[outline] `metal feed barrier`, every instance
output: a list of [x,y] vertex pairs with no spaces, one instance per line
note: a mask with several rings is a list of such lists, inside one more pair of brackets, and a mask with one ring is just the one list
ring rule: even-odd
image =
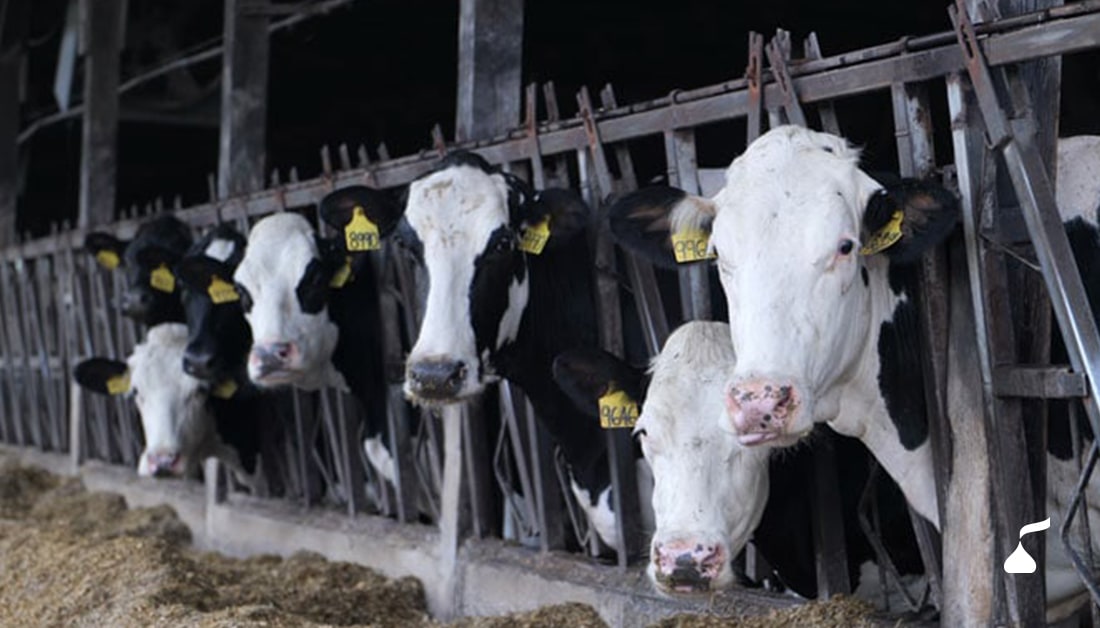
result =
[[[894,116],[898,160],[903,176],[936,176],[927,81],[947,80],[974,312],[987,424],[999,426],[989,444],[998,546],[1014,545],[1017,522],[1043,505],[1027,477],[1042,479],[1046,470],[1005,463],[1028,455],[1020,408],[1021,398],[1083,398],[1093,437],[1100,432],[1100,414],[1095,403],[1100,340],[1054,208],[1052,188],[1036,142],[1036,128],[1014,63],[1100,47],[1100,0],[1089,1],[975,24],[962,4],[952,10],[957,29],[824,58],[814,35],[804,41],[802,58],[793,58],[790,35],[781,31],[766,45],[758,34],[750,35],[747,77],[625,107],[617,104],[610,86],[601,91],[599,109],[586,89],[577,94],[578,115],[563,119],[552,84],[541,89],[546,119],[538,120],[539,86],[525,90],[525,124],[501,137],[447,146],[437,128],[431,150],[391,160],[382,145],[374,162],[365,149],[321,149],[322,176],[306,181],[272,172],[270,188],[248,196],[216,201],[211,178],[211,202],[174,212],[197,230],[231,220],[242,232],[263,215],[294,209],[314,218],[314,205],[329,191],[355,182],[381,188],[399,187],[428,171],[441,153],[457,147],[471,150],[540,186],[566,185],[580,190],[592,206],[638,186],[628,141],[656,137],[663,141],[668,182],[695,193],[709,173],[698,168],[695,142],[698,127],[744,119],[749,142],[768,124],[790,122],[842,133],[836,112],[846,97],[889,90]],[[394,486],[375,476],[366,464],[355,403],[336,391],[283,393],[263,455],[272,497],[342,508],[352,517],[369,510],[407,521],[439,523],[453,550],[467,530],[480,537],[504,533],[544,551],[576,546],[593,555],[603,551],[570,495],[562,465],[520,390],[504,383],[458,424],[404,404],[399,384],[404,353],[400,329],[415,335],[422,317],[418,309],[425,283],[402,253],[389,245],[374,255],[381,288],[389,376],[390,438],[398,475]],[[69,379],[73,364],[90,355],[126,356],[142,334],[114,308],[122,278],[102,270],[80,248],[85,233],[63,224],[47,236],[0,251],[0,440],[8,444],[69,453],[74,461],[94,459],[133,467],[140,449],[140,424],[128,402],[79,394]],[[678,303],[665,304],[651,265],[614,248],[603,224],[594,232],[601,346],[623,356],[623,316],[638,317],[647,355],[655,355],[675,322],[710,317],[712,298],[702,266],[680,270]],[[1013,330],[994,323],[1007,302],[1003,257],[1021,246],[1035,255],[1069,351],[1071,369],[1017,367],[1009,348]],[[942,518],[951,457],[951,431],[946,419],[947,301],[949,277],[943,250],[925,258],[921,302],[925,378]],[[848,588],[833,461],[825,450],[815,452],[815,534],[820,592],[828,595]],[[626,430],[607,430],[615,508],[619,514],[618,565],[647,554],[639,523],[631,440]],[[1027,625],[1043,617],[1042,580],[997,575],[995,619]],[[958,593],[942,588],[939,537],[917,516],[912,518],[930,579],[926,599],[941,609]],[[982,205],[994,174],[991,149],[1002,153],[1023,219],[997,205]],[[1079,514],[1098,450],[1095,439],[1060,536],[1068,544],[1074,522],[1088,526]],[[143,218],[164,208],[160,202],[103,229],[128,238]],[[1100,604],[1091,558],[1072,550],[1078,571]],[[886,553],[870,517],[861,506],[861,521],[877,552]],[[743,565],[750,573],[764,569],[751,551]],[[206,481],[219,481],[216,466],[207,465]],[[445,456],[462,450],[462,461]]]

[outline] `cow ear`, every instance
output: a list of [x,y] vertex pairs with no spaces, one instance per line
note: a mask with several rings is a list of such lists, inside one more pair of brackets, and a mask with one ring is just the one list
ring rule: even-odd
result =
[[121,263],[123,254],[129,242],[121,240],[110,234],[101,232],[93,232],[85,235],[84,246],[95,258],[100,266],[108,270],[115,270]]
[[589,207],[576,193],[564,189],[552,188],[532,194],[520,209],[519,231],[522,236],[521,249],[531,253],[540,253],[543,247],[552,249],[570,241],[574,236],[585,231],[592,218],[592,213]]
[[232,269],[228,265],[205,255],[187,255],[174,266],[175,273],[180,282],[188,289],[195,293],[206,293],[215,304],[239,301],[240,297],[232,283]]
[[710,229],[717,209],[712,200],[668,186],[652,186],[637,190],[615,200],[607,209],[610,230],[620,245],[664,268],[676,268],[678,264],[700,261],[714,257],[709,248]]
[[134,258],[140,268],[153,269],[163,266],[172,267],[181,257],[180,253],[158,245],[152,244],[148,244],[135,251]]
[[863,245],[860,252],[864,255],[885,254],[892,263],[906,264],[916,261],[925,252],[943,241],[952,231],[958,219],[959,207],[956,197],[949,191],[936,183],[911,179],[901,179],[882,188],[869,198],[863,216],[862,235]]
[[124,362],[112,359],[95,357],[85,360],[76,365],[74,372],[74,378],[82,387],[97,393],[115,395],[127,393],[130,389],[128,365]]
[[553,363],[553,376],[559,387],[572,401],[577,408],[589,416],[599,417],[599,399],[613,390],[621,390],[639,405],[644,401],[647,383],[644,370],[630,365],[610,353],[589,347],[570,350],[557,355]]
[[394,229],[404,212],[404,206],[396,202],[388,193],[363,186],[350,186],[332,192],[324,197],[319,204],[319,213],[322,220],[344,234],[343,243],[345,250],[352,252],[358,252],[376,249],[380,246],[379,239],[386,236]]

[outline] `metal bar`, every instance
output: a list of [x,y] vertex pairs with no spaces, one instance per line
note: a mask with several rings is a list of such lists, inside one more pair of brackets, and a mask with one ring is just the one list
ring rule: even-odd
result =
[[765,48],[772,74],[779,91],[779,100],[789,122],[802,127],[808,127],[805,115],[800,104],[796,89],[793,85],[787,65],[789,57],[789,40],[785,44],[782,35],[778,34]]
[[762,131],[761,111],[763,106],[762,76],[763,68],[763,35],[755,32],[750,31],[748,38],[748,61],[746,73],[748,101],[747,116],[747,140],[749,144],[758,137]]

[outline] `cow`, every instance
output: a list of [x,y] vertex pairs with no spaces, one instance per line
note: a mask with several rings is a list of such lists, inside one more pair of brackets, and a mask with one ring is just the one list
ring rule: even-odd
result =
[[520,386],[568,465],[572,491],[602,540],[616,548],[618,537],[610,502],[611,490],[605,438],[599,426],[586,418],[554,383],[551,369],[554,356],[570,347],[597,344],[592,258],[585,233],[592,214],[582,199],[564,189],[533,190],[523,181],[492,166],[475,153],[458,152],[443,158],[434,170],[409,184],[404,207],[379,191],[357,185],[336,191],[322,207],[322,219],[349,235],[354,221],[377,223],[404,216],[394,237],[425,266],[429,283],[422,326],[406,361],[404,391],[412,401],[429,406],[458,403],[480,394],[489,384],[503,378]]
[[[939,520],[924,404],[916,312],[916,259],[954,231],[959,203],[949,191],[933,183],[906,179],[882,185],[858,169],[859,152],[838,136],[782,125],[757,138],[726,170],[726,186],[710,200],[669,188],[643,190],[617,200],[609,210],[612,229],[624,244],[657,261],[671,264],[672,234],[709,237],[729,309],[730,334],[739,358],[728,374],[724,400],[728,411],[720,424],[749,446],[784,446],[800,440],[815,422],[826,422],[837,431],[860,439],[901,487],[912,508],[938,527]],[[1092,139],[1090,155],[1068,153],[1067,144],[1060,145],[1060,168],[1081,160],[1093,166],[1092,176],[1063,176],[1057,181],[1061,190],[1093,189],[1094,194],[1072,207],[1060,192],[1067,228],[1088,230],[1090,252],[1100,245],[1096,238],[1096,140]],[[963,382],[977,368],[958,352],[951,352],[958,368],[949,383],[948,400],[953,425],[981,425],[980,388]],[[1053,542],[1047,564],[1048,606],[1066,601],[1082,589],[1079,583],[1051,578],[1068,566]],[[1058,461],[1047,456],[1051,465],[1048,511],[1056,523],[1060,516],[1056,503],[1071,487],[1059,480]],[[965,308],[952,307],[952,341],[973,340],[973,320],[956,324]],[[971,511],[959,525],[989,531],[988,512]],[[980,601],[966,613],[980,612],[987,603]],[[956,452],[955,473],[966,463]],[[955,573],[967,573],[956,561]],[[966,303],[965,291],[954,302]]]
[[[337,241],[320,237],[302,215],[288,212],[267,216],[251,227],[243,257],[232,275],[252,337],[247,359],[247,377],[262,389],[290,386],[305,390],[317,390],[327,385],[351,393],[365,409],[365,450],[370,464],[389,482],[395,481],[394,461],[387,447],[386,383],[380,334],[382,328],[378,289],[369,255],[349,257]],[[389,234],[399,216],[376,218],[374,238]]]
[[84,246],[95,258],[100,265],[109,270],[121,269],[126,274],[125,291],[119,296],[119,306],[123,314],[149,327],[166,322],[184,322],[184,312],[171,268],[187,251],[193,240],[190,227],[169,213],[148,220],[140,225],[133,239],[123,240],[104,232],[91,232],[85,237]]
[[228,425],[218,425],[211,403],[215,393],[209,384],[183,372],[182,362],[188,336],[187,327],[180,323],[162,323],[151,328],[125,361],[96,357],[82,361],[74,368],[74,378],[84,388],[100,394],[129,394],[134,400],[141,418],[145,444],[138,463],[138,475],[145,477],[181,477],[193,474],[204,457],[215,457],[225,463],[241,482],[254,490],[259,490],[254,450],[249,451],[250,457],[243,461],[239,451],[224,440],[221,433],[234,432],[238,417],[229,417]]
[[[817,586],[811,524],[809,476],[813,467],[812,450],[803,446],[776,456],[771,449],[745,446],[718,425],[724,412],[723,391],[726,373],[737,360],[725,322],[689,322],[674,330],[647,370],[634,367],[608,353],[592,348],[578,348],[559,355],[554,364],[555,378],[580,407],[589,408],[594,420],[598,399],[612,390],[629,390],[642,405],[634,433],[651,468],[654,484],[652,500],[655,522],[646,574],[659,592],[667,594],[702,593],[726,588],[735,581],[731,562],[751,539],[786,587],[805,597],[817,597]],[[857,523],[857,507],[868,476],[868,451],[856,441],[822,428],[813,441],[833,440],[840,470],[850,584],[856,588],[862,563],[875,558]],[[916,574],[922,568],[903,499],[892,482],[880,492],[882,527],[900,570]]]

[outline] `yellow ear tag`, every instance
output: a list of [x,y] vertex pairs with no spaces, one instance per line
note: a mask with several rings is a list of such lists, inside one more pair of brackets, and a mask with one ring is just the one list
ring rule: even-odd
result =
[[214,387],[211,391],[211,394],[215,397],[221,399],[231,399],[238,389],[236,381],[232,379],[229,379]]
[[598,403],[601,428],[606,429],[633,428],[639,416],[639,411],[637,403],[621,390],[612,390],[599,398]]
[[130,382],[129,371],[112,377],[106,381],[106,388],[109,395],[117,395],[124,394],[130,390]]
[[878,253],[888,248],[897,242],[902,237],[901,227],[903,219],[903,212],[900,210],[896,210],[889,221],[869,238],[868,242],[860,249],[860,254],[866,256]]
[[353,211],[353,216],[344,229],[347,250],[354,252],[376,250],[380,248],[380,234],[377,226],[366,217],[362,207],[356,206]]
[[233,285],[223,280],[216,275],[213,275],[207,291],[214,305],[239,301],[240,297]]
[[686,229],[672,233],[670,237],[673,248],[673,252],[677,263],[686,263],[699,261],[707,259],[713,259],[717,257],[713,251],[708,252],[709,234],[701,229]]
[[118,255],[115,251],[108,249],[102,249],[95,254],[95,258],[100,266],[108,270],[114,270],[120,265],[120,259]]
[[550,236],[550,230],[549,226],[550,218],[548,216],[540,222],[529,226],[524,229],[522,236],[518,245],[519,250],[535,255],[541,254]]
[[345,262],[341,268],[335,273],[330,281],[330,287],[337,289],[342,288],[347,283],[351,276],[351,271],[350,258],[345,258]]
[[174,292],[175,286],[175,277],[164,263],[151,272],[150,277],[150,286],[157,290],[168,293]]

